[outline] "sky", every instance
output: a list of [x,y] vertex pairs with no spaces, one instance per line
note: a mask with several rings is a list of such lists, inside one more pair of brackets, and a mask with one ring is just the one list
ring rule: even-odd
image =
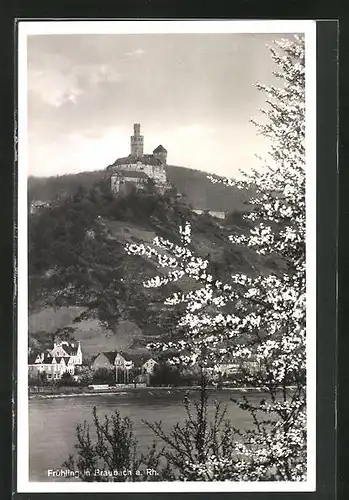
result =
[[28,137],[29,175],[47,176],[103,169],[120,157],[130,154],[130,136],[133,132],[133,123],[140,123],[145,146],[144,153],[150,153],[161,143],[168,151],[168,163],[197,169],[235,178],[239,170],[247,170],[260,164],[255,154],[264,156],[269,146],[249,120],[260,116],[258,109],[265,106],[265,95],[254,87],[256,83],[276,83],[271,71],[275,70],[267,45],[286,35],[274,34],[124,34],[102,35],[29,35],[27,44],[28,64]]

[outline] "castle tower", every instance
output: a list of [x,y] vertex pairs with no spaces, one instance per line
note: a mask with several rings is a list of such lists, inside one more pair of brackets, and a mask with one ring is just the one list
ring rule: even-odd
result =
[[158,147],[153,150],[153,155],[161,161],[162,165],[166,165],[167,161],[167,150],[161,145],[158,146]]
[[130,137],[131,147],[131,154],[132,156],[141,157],[143,156],[144,137],[140,135],[140,124],[134,124],[134,135]]

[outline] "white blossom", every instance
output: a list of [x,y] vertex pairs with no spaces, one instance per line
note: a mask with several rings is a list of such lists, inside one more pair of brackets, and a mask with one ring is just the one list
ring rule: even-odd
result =
[[[171,363],[188,366],[229,361],[239,363],[245,375],[245,381],[262,389],[268,396],[256,406],[244,398],[235,403],[253,415],[256,426],[253,430],[239,431],[239,439],[233,449],[218,457],[212,454],[205,463],[187,462],[187,476],[203,480],[237,480],[248,481],[269,479],[303,481],[306,477],[306,406],[305,383],[306,362],[305,347],[306,332],[305,317],[305,130],[304,39],[298,37],[294,40],[276,41],[277,50],[271,49],[273,60],[280,69],[274,75],[283,81],[283,87],[259,85],[256,87],[267,94],[266,109],[261,111],[266,119],[261,124],[253,120],[260,133],[269,139],[272,148],[263,169],[243,176],[243,180],[226,179],[210,176],[213,183],[221,182],[243,189],[253,186],[255,194],[250,202],[252,208],[245,216],[254,225],[248,234],[232,234],[230,239],[233,244],[248,247],[263,256],[277,256],[284,261],[288,270],[252,277],[239,272],[228,277],[225,282],[214,278],[207,260],[195,254],[192,245],[192,228],[188,222],[179,228],[181,246],[159,237],[155,238],[152,245],[134,244],[125,247],[128,254],[146,257],[155,261],[159,267],[168,269],[168,273],[154,277],[144,284],[148,287],[161,287],[185,278],[193,282],[192,290],[174,293],[166,299],[165,304],[181,308],[182,313],[178,326],[183,338],[167,342],[152,343],[148,346],[161,351],[172,350],[178,351]],[[266,420],[258,420],[256,411],[265,415]],[[230,305],[234,312],[225,310]]]

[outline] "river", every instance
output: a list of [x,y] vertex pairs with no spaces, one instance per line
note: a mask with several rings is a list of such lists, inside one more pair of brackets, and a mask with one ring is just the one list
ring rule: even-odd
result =
[[[76,441],[76,425],[85,421],[92,423],[92,409],[96,405],[98,417],[103,418],[105,414],[109,415],[117,409],[123,417],[129,417],[133,422],[133,428],[141,450],[145,451],[154,441],[154,434],[141,420],[146,420],[152,422],[162,420],[164,428],[168,429],[185,418],[185,410],[182,403],[184,392],[179,390],[143,390],[113,394],[68,397],[46,398],[34,398],[29,400],[29,481],[48,481],[47,469],[56,469],[61,467],[64,460],[68,458],[69,454],[74,453],[74,445]],[[213,399],[227,403],[227,415],[235,426],[239,428],[250,427],[251,421],[247,412],[241,410],[229,400],[233,396],[237,396],[237,392],[225,391],[211,391],[210,398],[210,413],[213,414]],[[259,400],[261,395],[251,393],[249,399]],[[197,397],[197,393],[192,392],[192,396]]]

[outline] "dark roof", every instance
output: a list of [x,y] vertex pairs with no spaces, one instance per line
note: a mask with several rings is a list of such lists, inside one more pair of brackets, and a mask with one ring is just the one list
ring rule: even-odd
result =
[[120,353],[125,359],[127,361],[133,361],[134,365],[137,366],[141,366],[152,357],[152,356],[148,354],[144,354],[130,353],[132,354],[126,353]]
[[158,147],[153,150],[153,153],[167,153],[167,150],[160,144]]
[[[44,355],[42,360],[41,363],[47,364],[51,364],[54,357],[56,361],[56,362],[60,364],[61,359],[66,359],[63,357],[53,356],[48,353],[49,352],[44,352],[44,353],[33,353],[29,354],[28,359],[28,364],[34,364],[38,356],[42,357],[42,354]],[[36,363],[36,364],[40,364],[40,363]]]
[[36,359],[38,355],[36,352],[36,354],[34,353],[30,353],[28,356],[28,364],[35,364]]
[[125,157],[119,158],[111,165],[114,166],[121,165],[123,164],[127,164],[136,163],[137,161],[138,160],[134,157],[130,156],[129,157]]
[[54,356],[55,359],[57,364],[59,364],[60,363],[63,358],[64,360],[64,357],[62,357]]
[[77,353],[77,347],[74,347],[70,345],[62,345],[62,347],[68,355],[76,355]]
[[44,353],[44,357],[42,363],[52,363],[52,359],[53,359],[52,355],[49,353]]
[[[52,363],[52,359],[53,359],[52,355],[49,354],[51,353],[46,352],[42,353],[38,353],[36,354],[33,362],[34,364],[39,354],[41,360],[42,357],[42,354],[43,354],[43,360],[40,362],[45,364]],[[37,364],[39,364],[40,363],[36,363]],[[31,359],[33,359],[32,357]]]
[[139,157],[131,155],[127,157],[118,158],[113,164],[107,168],[112,168],[112,167],[121,165],[132,164],[139,162],[150,165],[160,165],[162,164],[160,160],[153,155],[151,154],[144,154],[143,156]]
[[117,354],[117,351],[105,351],[107,352],[103,352],[97,353],[99,354],[95,356],[92,361],[94,362],[99,355],[103,355],[108,359],[111,364],[114,364],[115,358]]
[[145,172],[141,171],[123,170],[118,170],[114,173],[117,175],[121,177],[138,178],[148,178],[148,176]]

